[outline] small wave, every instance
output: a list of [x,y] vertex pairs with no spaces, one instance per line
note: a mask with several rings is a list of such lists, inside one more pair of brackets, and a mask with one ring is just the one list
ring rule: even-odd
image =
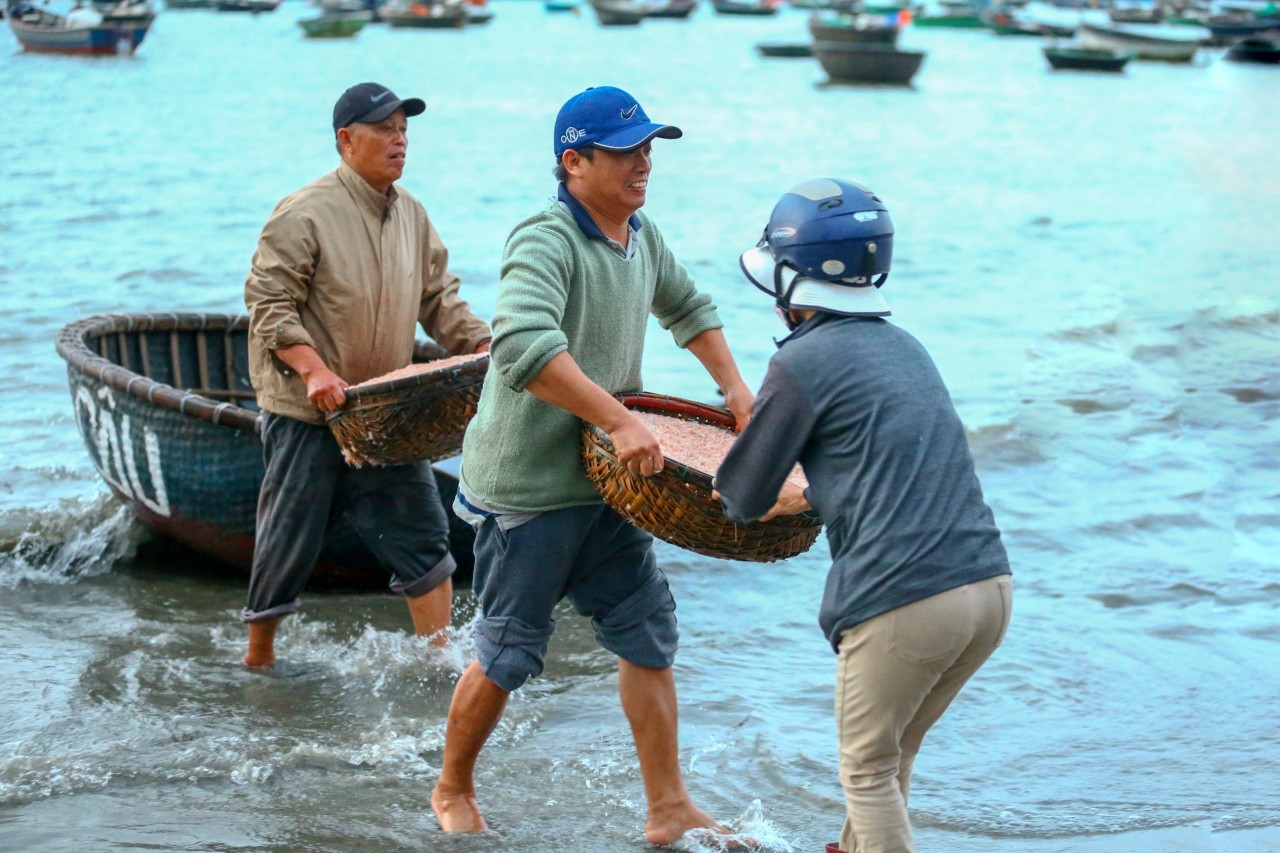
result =
[[104,494],[92,499],[74,498],[63,500],[51,509],[9,511],[0,516],[0,589],[13,588],[25,583],[75,583],[79,578],[108,572],[116,563],[133,557],[138,547],[149,535],[123,504]]
[[110,222],[123,218],[119,213],[96,213],[81,216],[69,217],[63,220],[64,224],[92,224]]
[[1195,528],[1210,528],[1215,527],[1210,521],[1195,513],[1156,513],[1137,516],[1119,521],[1112,521],[1091,525],[1086,529],[1103,537],[1120,535],[1133,531],[1156,533],[1187,530]]
[[178,268],[163,268],[159,269],[143,269],[131,270],[116,276],[115,282],[124,282],[139,279],[145,279],[163,283],[188,281],[199,277],[200,273],[194,271]]
[[1108,609],[1119,609],[1152,605],[1174,603],[1189,604],[1215,598],[1215,592],[1191,584],[1179,583],[1164,589],[1159,589],[1139,595],[1113,592],[1092,594],[1087,597],[1100,603]]
[[1253,387],[1232,387],[1219,389],[1224,394],[1234,397],[1238,403],[1249,404],[1264,401],[1280,399],[1280,390],[1270,390]]
[[1009,424],[997,424],[966,431],[967,440],[976,463],[981,467],[992,465],[1027,466],[1043,462],[1045,457],[1031,439],[1016,426]]
[[1092,326],[1081,326],[1057,331],[1047,335],[1051,339],[1072,342],[1112,346],[1119,333],[1120,327],[1119,322],[1111,321]]
[[1200,312],[1192,323],[1200,325],[1232,331],[1265,330],[1269,327],[1280,326],[1280,311],[1274,310],[1263,310],[1256,313],[1244,313],[1227,316],[1215,309]]
[[394,768],[398,773],[416,776],[438,773],[438,769],[425,760],[424,754],[441,750],[444,742],[444,722],[423,728],[420,720],[385,717],[362,736],[359,743],[343,742],[298,742],[285,751],[257,749],[246,752],[242,749],[227,765],[229,780],[238,785],[258,785],[293,771],[310,769],[337,770],[345,767]]
[[1174,344],[1152,344],[1150,345],[1139,345],[1132,348],[1130,355],[1133,361],[1141,364],[1148,365],[1163,361],[1176,360],[1180,354],[1178,346]]
[[[428,639],[399,631],[384,631],[367,624],[359,635],[351,639],[335,637],[335,626],[322,620],[310,619],[301,613],[282,622],[276,643],[277,655],[281,662],[277,667],[279,677],[307,677],[308,672],[324,678],[337,677],[345,683],[372,679],[372,683],[361,687],[374,696],[380,696],[388,685],[399,685],[429,676],[438,681],[446,673],[450,681],[463,670],[475,654],[470,623],[448,628],[449,646],[443,649],[431,645]],[[242,651],[244,640],[243,630],[237,626],[219,626],[213,630],[211,638],[214,647],[232,654]]]
[[768,851],[772,853],[794,853],[798,848],[784,837],[774,824],[765,817],[761,800],[755,799],[745,812],[727,823],[735,831],[728,835],[718,834],[709,830],[691,830],[668,848],[688,853],[722,853],[730,850],[753,849]]
[[112,781],[112,770],[103,768],[96,756],[83,756],[74,758],[39,756],[17,756],[0,763],[0,804],[12,805],[52,797],[105,788]]
[[1213,809],[1209,802],[1181,806],[1163,803],[1064,799],[1037,803],[1042,808],[1025,808],[983,804],[961,818],[945,814],[923,812],[912,820],[920,826],[977,834],[997,838],[1051,839],[1175,828],[1203,822],[1211,818]]
[[1130,402],[1126,400],[1107,400],[1095,398],[1065,398],[1054,401],[1072,410],[1075,414],[1086,415],[1104,412],[1122,411],[1130,407]]

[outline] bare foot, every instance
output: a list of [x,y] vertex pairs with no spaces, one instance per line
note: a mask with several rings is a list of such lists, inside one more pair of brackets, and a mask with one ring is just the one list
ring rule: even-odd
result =
[[488,827],[480,811],[474,792],[444,793],[438,785],[431,795],[431,804],[443,831],[447,833],[464,833],[486,831]]
[[646,838],[652,845],[665,846],[673,844],[688,833],[697,832],[710,836],[725,836],[717,840],[730,850],[746,850],[756,846],[751,839],[740,838],[728,827],[720,823],[690,803],[660,811],[651,811],[645,829]]

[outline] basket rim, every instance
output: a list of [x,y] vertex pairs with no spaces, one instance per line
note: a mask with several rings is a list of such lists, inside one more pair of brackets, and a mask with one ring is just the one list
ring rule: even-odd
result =
[[[428,371],[371,384],[349,386],[343,391],[347,403],[355,402],[373,396],[436,385],[450,385],[454,388],[468,386],[484,380],[489,364],[489,353],[477,353],[474,360],[438,370]],[[430,360],[426,362],[412,362],[410,366],[417,364],[430,363]],[[442,358],[454,357],[450,355]]]

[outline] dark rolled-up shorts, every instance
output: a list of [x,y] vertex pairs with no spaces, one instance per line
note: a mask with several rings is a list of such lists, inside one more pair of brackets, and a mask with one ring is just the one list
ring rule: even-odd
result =
[[339,519],[357,535],[376,563],[390,575],[392,589],[414,598],[437,588],[454,573],[455,563],[448,549],[448,521],[429,463],[415,465],[355,468],[347,466],[329,428],[265,412],[262,434],[266,472],[259,495],[256,540],[248,600],[240,616],[246,623],[278,617],[300,609],[299,597],[320,554],[327,533]]
[[486,518],[477,530],[473,587],[482,611],[473,628],[479,662],[486,675],[504,690],[513,691],[541,672],[554,626],[553,609],[561,599],[568,598],[578,613],[590,617],[599,645],[621,658],[642,667],[661,669],[672,667],[678,643],[675,603],[653,553],[651,536],[628,523],[604,503],[549,510],[509,530],[502,530],[495,518]]

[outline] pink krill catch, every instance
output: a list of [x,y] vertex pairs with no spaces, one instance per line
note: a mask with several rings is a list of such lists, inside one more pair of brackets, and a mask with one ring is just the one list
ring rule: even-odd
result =
[[[661,442],[664,457],[668,459],[699,471],[710,476],[714,475],[736,439],[736,434],[727,428],[705,423],[650,412],[636,411],[637,415]],[[787,478],[803,488],[808,485],[801,468],[797,466]]]
[[488,353],[470,353],[425,362],[415,363],[349,387],[358,388],[378,384],[390,381],[434,372],[481,359]]

